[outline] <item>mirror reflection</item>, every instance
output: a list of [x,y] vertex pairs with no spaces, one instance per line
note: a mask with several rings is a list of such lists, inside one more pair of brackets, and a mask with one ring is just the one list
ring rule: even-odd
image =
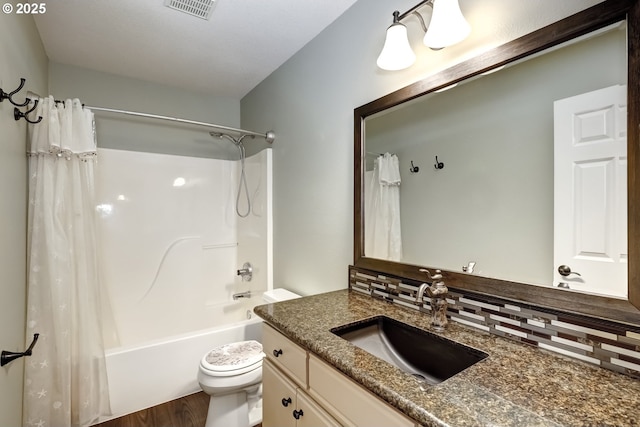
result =
[[493,278],[621,297],[627,297],[626,156],[626,84],[627,72],[626,25],[621,22],[488,74],[464,82],[439,93],[432,93],[365,119],[365,256],[411,264],[424,265]]

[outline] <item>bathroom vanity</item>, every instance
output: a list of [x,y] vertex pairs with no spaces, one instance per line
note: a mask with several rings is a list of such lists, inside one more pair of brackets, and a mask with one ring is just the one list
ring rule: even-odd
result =
[[263,332],[263,347],[267,356],[263,366],[263,427],[288,427],[316,426],[337,427],[343,425],[361,425],[414,426],[415,422],[403,415],[304,348],[294,343],[269,325],[265,324]]
[[[430,316],[348,290],[342,290],[283,302],[255,307],[255,312],[265,320],[263,346],[267,357],[264,363],[264,426],[297,426],[312,425],[397,426],[472,426],[573,426],[604,425],[619,426],[640,424],[640,381],[629,377],[453,322],[444,331],[433,334],[485,353],[487,357],[438,384],[431,384],[384,361],[333,332],[337,328],[367,319],[382,316],[429,332]],[[303,412],[296,421],[294,411]]]

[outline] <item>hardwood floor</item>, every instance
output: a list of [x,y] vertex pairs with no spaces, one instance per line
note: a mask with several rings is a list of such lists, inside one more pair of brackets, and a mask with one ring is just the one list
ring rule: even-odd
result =
[[99,427],[204,427],[206,419],[209,401],[209,396],[203,392],[200,392],[128,415],[98,424]]
[[[200,392],[128,415],[111,420],[95,425],[95,427],[204,427],[208,410],[209,396],[203,392]],[[261,427],[260,425],[254,427]]]

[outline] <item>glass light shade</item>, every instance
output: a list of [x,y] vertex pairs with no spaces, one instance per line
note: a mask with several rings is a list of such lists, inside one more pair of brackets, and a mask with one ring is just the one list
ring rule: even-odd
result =
[[382,50],[377,60],[377,64],[381,69],[394,71],[407,68],[415,62],[416,56],[410,46],[407,33],[407,29],[403,24],[397,23],[393,23],[387,30],[385,42]]
[[466,38],[471,32],[471,28],[461,12],[459,5],[458,0],[434,0],[432,17],[427,31],[423,40],[424,44],[432,49],[440,49],[460,42]]

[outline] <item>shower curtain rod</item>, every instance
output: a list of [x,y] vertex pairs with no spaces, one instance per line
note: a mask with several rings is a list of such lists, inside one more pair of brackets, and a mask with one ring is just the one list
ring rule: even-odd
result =
[[[146,118],[170,121],[212,128],[228,132],[232,132],[250,136],[256,136],[264,138],[267,143],[272,144],[275,140],[275,134],[272,130],[265,133],[261,133],[220,125],[210,123],[159,115],[109,108],[88,106],[83,103],[83,107],[88,108],[94,111],[100,111],[104,112],[129,115]],[[43,98],[38,94],[29,90],[26,95],[31,99],[38,98]],[[63,101],[57,100],[53,100],[57,103]]]
[[207,127],[229,132],[239,133],[245,135],[263,137],[267,143],[272,144],[275,140],[275,134],[272,130],[265,133],[261,133],[220,125],[209,123],[178,118],[145,113],[123,110],[100,107],[96,107],[85,105],[85,107],[93,111],[100,111],[112,113],[122,114],[140,117],[177,122],[181,123]]

